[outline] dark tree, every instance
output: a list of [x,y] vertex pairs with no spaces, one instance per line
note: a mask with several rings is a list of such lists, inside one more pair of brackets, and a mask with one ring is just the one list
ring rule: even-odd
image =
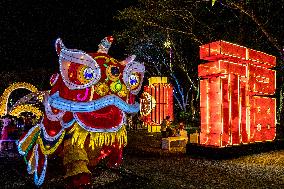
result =
[[136,54],[139,60],[144,62],[146,66],[147,74],[151,76],[160,75],[169,77],[174,85],[175,93],[175,99],[181,111],[187,112],[194,117],[198,111],[199,82],[197,74],[197,66],[200,62],[199,57],[199,45],[221,39],[275,55],[280,60],[278,65],[282,65],[283,47],[283,29],[284,31],[282,12],[283,14],[283,0],[279,1],[269,1],[265,0],[255,1],[246,1],[242,0],[230,1],[217,1],[203,0],[198,1],[178,0],[138,0],[137,5],[122,10],[116,17],[122,25],[122,29],[116,31],[117,38],[121,40],[127,48],[127,54]]

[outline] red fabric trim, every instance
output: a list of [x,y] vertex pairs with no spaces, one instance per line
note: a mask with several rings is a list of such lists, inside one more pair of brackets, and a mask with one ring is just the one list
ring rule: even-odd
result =
[[121,123],[122,119],[122,113],[117,107],[113,106],[109,106],[107,107],[102,109],[94,112],[86,113],[77,113],[78,118],[87,126],[91,128],[104,129],[109,129],[119,125]]
[[43,126],[45,129],[48,135],[52,137],[59,133],[62,127],[59,121],[50,121],[46,116],[45,114],[43,121]]

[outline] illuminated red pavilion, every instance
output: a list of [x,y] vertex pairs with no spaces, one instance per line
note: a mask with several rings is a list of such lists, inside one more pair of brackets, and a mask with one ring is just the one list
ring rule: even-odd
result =
[[268,54],[224,41],[218,41],[200,46],[200,58],[210,62],[198,65],[198,74],[200,78],[200,100],[201,122],[200,143],[201,145],[221,147],[258,142],[273,141],[276,135],[276,99],[271,96],[275,94],[276,84],[276,71],[271,69],[276,65],[276,57]]

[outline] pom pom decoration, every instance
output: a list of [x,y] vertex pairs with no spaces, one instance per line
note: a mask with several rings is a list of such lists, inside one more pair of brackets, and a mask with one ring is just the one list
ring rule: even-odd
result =
[[108,36],[101,40],[101,44],[100,42],[98,52],[105,53],[107,54],[110,47],[114,39],[112,36]]

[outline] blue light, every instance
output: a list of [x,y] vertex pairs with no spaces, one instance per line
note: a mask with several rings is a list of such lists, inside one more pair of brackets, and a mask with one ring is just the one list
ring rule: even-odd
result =
[[85,68],[84,75],[85,79],[87,79],[88,80],[93,78],[93,70],[91,68],[87,68],[86,70]]
[[60,97],[58,92],[49,97],[48,100],[49,104],[53,107],[60,110],[74,112],[90,112],[94,111],[99,110],[108,106],[113,105],[115,106],[121,110],[127,113],[136,113],[138,112],[140,108],[140,104],[136,102],[135,104],[129,104],[122,100],[122,99],[115,95],[108,95],[101,98],[100,99],[87,102],[76,102],[69,100],[64,99]]
[[[145,70],[145,66],[142,64],[135,61],[132,61],[127,64],[126,65],[123,71],[123,80],[126,85],[128,89],[132,94],[137,95],[141,88],[144,75]],[[131,86],[129,85],[136,85],[134,83],[135,81],[137,85],[137,83],[140,82],[136,89],[135,90],[131,90]],[[139,73],[140,75],[140,80],[139,82],[138,80],[136,73]],[[136,78],[136,81],[135,80]]]
[[133,85],[137,84],[138,82],[138,81],[135,75],[131,75],[130,78],[130,84]]
[[40,177],[38,177],[38,169],[37,171],[38,167],[39,156],[38,151],[38,144],[35,146],[36,148],[34,152],[35,154],[35,159],[36,163],[34,175],[34,181],[37,186],[39,186],[43,184],[45,177],[46,170],[47,164],[47,155],[44,156],[45,159],[44,162],[43,168],[41,174],[40,172]]

